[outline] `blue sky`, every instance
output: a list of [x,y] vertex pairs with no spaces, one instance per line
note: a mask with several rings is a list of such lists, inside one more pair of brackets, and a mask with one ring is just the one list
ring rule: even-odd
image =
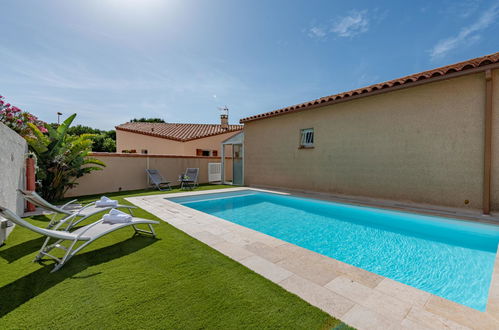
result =
[[65,114],[78,113],[77,123],[103,129],[109,129],[134,117],[160,117],[170,122],[216,123],[219,115],[217,107],[227,105],[230,110],[230,121],[236,123],[240,118],[348,90],[499,51],[499,1],[359,1],[167,0],[3,0],[1,5],[0,36],[0,94],[13,104],[33,113],[46,121],[55,122],[57,110]]

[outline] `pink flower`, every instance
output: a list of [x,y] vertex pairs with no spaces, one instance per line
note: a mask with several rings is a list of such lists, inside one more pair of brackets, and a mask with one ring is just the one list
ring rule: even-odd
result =
[[24,123],[23,122],[21,119],[17,119],[17,123],[20,124]]
[[38,127],[41,132],[43,133],[47,133],[48,131],[45,127],[41,126],[39,127]]

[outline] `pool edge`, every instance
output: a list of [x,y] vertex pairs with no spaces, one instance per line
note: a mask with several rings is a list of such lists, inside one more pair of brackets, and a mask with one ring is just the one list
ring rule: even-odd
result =
[[[496,253],[496,260],[493,271],[486,312],[482,312],[387,278],[347,264],[228,221],[181,205],[165,199],[165,194],[126,198],[132,203],[154,214],[165,221],[249,268],[332,315],[351,325],[361,329],[377,325],[385,327],[392,326],[412,326],[427,327],[436,325],[454,327],[461,326],[486,328],[499,327],[499,258]],[[340,275],[334,277],[327,281],[327,275],[312,277],[282,261],[294,259],[313,259],[317,265],[317,274],[337,271]],[[169,194],[167,198],[242,190],[255,190],[276,193],[274,190],[242,187],[205,191]],[[281,194],[290,195],[296,194],[276,191]],[[370,323],[365,325],[367,319]],[[261,249],[255,249],[259,245]]]

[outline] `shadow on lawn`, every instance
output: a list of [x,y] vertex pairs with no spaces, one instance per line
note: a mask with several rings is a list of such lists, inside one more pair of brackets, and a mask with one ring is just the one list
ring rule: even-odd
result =
[[4,316],[26,302],[68,278],[81,279],[88,277],[99,275],[100,273],[91,274],[86,276],[75,276],[79,273],[83,271],[88,267],[98,265],[136,252],[156,242],[158,239],[142,236],[134,236],[124,241],[104,248],[81,254],[74,257],[58,271],[54,273],[49,273],[53,268],[53,262],[49,263],[42,268],[23,277],[5,286],[0,288],[0,297],[6,297],[0,305],[0,318]]
[[25,256],[40,250],[41,247],[46,237],[40,237],[35,239],[34,239],[6,248],[0,250],[0,257],[6,260],[11,263]]
[[[38,251],[41,247],[46,237],[39,237],[13,246],[9,246],[9,241],[7,241],[0,251],[0,257],[6,260],[11,263],[25,256]],[[49,223],[50,222],[50,218],[44,215],[31,217],[37,221]]]

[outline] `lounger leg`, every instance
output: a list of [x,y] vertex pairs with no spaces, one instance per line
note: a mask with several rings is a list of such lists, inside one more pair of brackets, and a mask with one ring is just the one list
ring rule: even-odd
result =
[[47,227],[47,229],[51,229],[52,228],[60,222],[56,220],[57,215],[55,212],[51,219]]
[[149,234],[156,238],[156,235],[154,230],[151,224],[148,224],[150,231],[143,230],[136,227],[136,225],[132,225],[133,228],[135,232],[135,234],[139,235],[142,234]]
[[44,243],[39,251],[39,252],[33,261],[33,262],[37,262],[37,261],[41,260],[42,256],[43,256],[43,252],[45,252],[46,247],[50,240],[50,237],[47,237],[44,242]]
[[60,269],[77,251],[73,251],[73,249],[78,240],[74,240],[69,247],[68,247],[64,256],[55,266],[51,273],[56,271]]

